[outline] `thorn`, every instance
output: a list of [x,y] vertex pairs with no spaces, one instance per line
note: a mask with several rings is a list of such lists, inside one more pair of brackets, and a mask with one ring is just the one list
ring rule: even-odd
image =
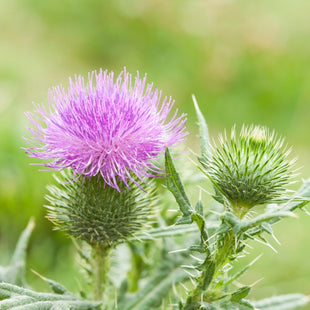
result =
[[[197,185],[198,188],[202,191],[206,193],[210,196],[214,195],[213,194],[200,186],[201,185]],[[210,211],[209,209],[208,211]]]
[[279,240],[278,240],[274,234],[270,235],[272,236],[276,243],[280,246],[281,246],[281,244]]
[[309,216],[310,216],[310,212],[304,207],[300,208]]
[[144,242],[139,238],[136,236],[138,235],[133,234],[133,236],[137,241],[142,242]]
[[35,226],[35,218],[33,217],[31,217],[27,226],[30,230],[33,230]]
[[37,272],[33,269],[31,269],[31,273],[32,272],[39,277],[44,280],[46,280],[46,278],[42,275]]
[[179,295],[177,291],[177,289],[175,285],[175,283],[173,283],[172,288],[173,293],[177,296]]
[[252,288],[253,287],[264,279],[264,277],[262,277],[262,278],[256,281],[250,285],[248,285]]
[[209,212],[215,214],[219,216],[223,216],[223,213],[217,212],[213,210],[208,210]]
[[189,265],[181,265],[181,268],[185,268],[192,269],[196,270],[197,269],[193,266]]
[[115,287],[115,309],[118,309],[117,298],[117,291]]
[[247,247],[251,248],[249,249],[255,249],[253,247],[248,244],[249,243],[243,242],[241,240],[241,243]]
[[194,278],[197,277],[185,269],[182,269],[185,273],[189,275],[190,277]]
[[188,251],[188,249],[178,249],[180,250],[175,250],[168,252],[168,254],[172,254],[175,253]]
[[196,284],[195,280],[191,277],[189,278],[193,286],[197,285]]
[[201,262],[205,261],[197,257],[192,254],[190,254],[190,257],[194,259],[200,263],[203,263]]
[[187,293],[189,290],[184,284],[180,282],[179,284],[184,288]]
[[195,108],[198,109],[199,108],[198,105],[196,98],[194,94],[192,94],[192,98]]
[[249,263],[249,266],[251,266],[263,256],[263,253],[258,256],[253,260]]
[[256,238],[253,239],[259,243],[263,244],[269,247],[276,253],[278,253],[278,251],[270,244],[266,242],[264,242]]

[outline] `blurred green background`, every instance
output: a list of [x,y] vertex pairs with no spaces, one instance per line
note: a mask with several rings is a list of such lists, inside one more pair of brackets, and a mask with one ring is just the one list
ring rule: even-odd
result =
[[[0,0],[0,232],[0,263],[5,264],[16,240],[30,217],[34,214],[37,224],[29,251],[29,267],[74,289],[78,288],[76,277],[71,276],[76,269],[70,240],[59,232],[52,232],[52,225],[45,219],[44,200],[46,184],[52,181],[52,172],[38,172],[38,167],[28,165],[35,161],[26,157],[21,147],[26,145],[21,136],[28,136],[26,129],[27,122],[24,112],[33,109],[32,102],[46,102],[48,88],[60,84],[67,85],[68,77],[77,74],[86,75],[89,71],[100,68],[112,70],[117,74],[126,66],[129,72],[148,73],[148,81],[176,100],[176,106],[188,115],[189,136],[187,146],[198,152],[197,127],[191,96],[195,94],[209,124],[212,136],[235,124],[240,128],[242,123],[253,123],[267,126],[286,136],[288,144],[293,146],[293,156],[298,156],[299,178],[310,176],[310,121],[310,39],[310,0],[262,0],[258,1],[240,0],[71,0]],[[262,245],[251,252],[248,261],[263,250],[264,255],[243,280],[247,285],[264,278],[253,291],[251,298],[267,297],[271,295],[299,291],[310,295],[310,218],[299,212],[299,219],[290,219],[276,227],[276,233],[282,245],[277,247],[278,255]],[[29,271],[28,278],[37,281],[35,276]]]

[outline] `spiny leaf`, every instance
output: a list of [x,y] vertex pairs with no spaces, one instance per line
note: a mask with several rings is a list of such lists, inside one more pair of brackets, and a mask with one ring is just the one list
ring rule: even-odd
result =
[[203,155],[209,155],[211,154],[210,149],[210,142],[208,128],[207,124],[203,115],[199,107],[195,96],[193,95],[192,97],[196,111],[196,114],[198,119],[199,131],[200,135],[201,151]]
[[173,285],[188,279],[189,275],[184,272],[180,267],[187,258],[182,256],[179,260],[175,256],[169,260],[166,260],[155,272],[153,277],[149,278],[148,282],[137,293],[133,295],[129,295],[122,300],[118,305],[119,309],[126,310],[147,310],[155,308],[159,306],[164,298],[167,296],[170,290]]
[[10,309],[15,310],[36,310],[34,309],[43,310],[69,309],[72,310],[100,310],[100,304],[96,302],[87,301],[77,297],[72,294],[60,294],[40,293],[14,285],[7,283],[0,283],[0,310],[6,310]]
[[224,285],[227,286],[234,282],[236,280],[244,274],[249,268],[250,267],[263,255],[260,255],[257,257],[251,262],[243,268],[238,272],[232,276],[227,278],[224,282]]
[[216,265],[213,261],[208,264],[206,269],[203,272],[203,282],[201,288],[203,293],[204,292],[205,292],[211,283],[212,280],[215,272]]
[[242,287],[235,292],[231,295],[231,301],[234,302],[238,302],[242,299],[246,297],[249,293],[251,289],[251,287],[247,286],[243,286],[245,287]]
[[[166,227],[155,228],[150,230],[145,231],[137,234],[136,233],[134,237],[128,239],[130,240],[128,241],[134,241],[135,239],[140,240],[146,241],[147,240],[153,240],[159,238],[171,237],[185,234],[197,232],[197,228],[196,225],[190,225],[186,224],[182,225],[181,224],[179,225],[173,225]],[[210,224],[210,228],[215,228],[217,224],[215,221],[214,223]]]
[[22,286],[26,286],[25,276],[26,254],[27,246],[33,229],[35,225],[32,217],[29,222],[26,228],[22,233],[18,241],[13,255],[9,266],[5,267],[0,267],[0,282],[6,282]]
[[238,302],[230,302],[222,304],[220,309],[223,310],[252,310],[257,309],[248,301],[243,299]]
[[38,276],[44,281],[48,284],[53,291],[54,293],[59,294],[65,294],[69,295],[74,296],[72,293],[67,290],[64,286],[57,282],[53,280],[47,278],[41,275],[33,270],[31,271],[36,274]]
[[293,211],[298,208],[301,208],[307,204],[310,200],[310,178],[306,180],[305,180],[301,187],[299,189],[295,194],[294,196],[296,199],[288,202],[288,203],[284,205],[283,210],[288,211]]
[[238,235],[239,233],[244,232],[248,230],[258,226],[265,222],[269,223],[273,223],[277,221],[278,221],[284,217],[290,217],[288,216],[295,217],[293,216],[297,217],[292,212],[288,211],[276,211],[278,212],[269,213],[265,213],[258,216],[253,219],[249,220],[243,220],[238,223],[236,221],[236,224],[233,228],[235,234]]
[[309,303],[309,298],[306,296],[302,294],[286,294],[288,295],[273,296],[275,297],[268,298],[258,301],[254,302],[255,308],[259,310],[289,310],[304,306]]
[[168,148],[167,147],[165,154],[165,165],[167,174],[166,179],[168,188],[174,196],[177,202],[184,217],[188,217],[191,216],[193,209],[185,192],[184,186],[183,185],[174,165]]
[[210,304],[210,303],[205,302],[201,301],[202,302],[194,302],[186,305],[183,310],[197,310],[195,309],[204,310],[222,310],[224,309],[219,306]]
[[201,242],[202,246],[204,246],[207,253],[210,254],[211,250],[209,246],[209,238],[207,230],[207,224],[203,216],[203,204],[201,200],[200,200],[196,203],[195,208],[195,212],[193,212],[192,217],[193,221],[195,221],[200,231],[201,238]]

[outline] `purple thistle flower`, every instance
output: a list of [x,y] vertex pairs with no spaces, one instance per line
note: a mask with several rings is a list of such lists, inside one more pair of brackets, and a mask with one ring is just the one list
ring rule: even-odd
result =
[[146,177],[152,177],[159,173],[163,174],[163,168],[156,160],[165,148],[183,142],[186,135],[185,128],[186,119],[184,114],[177,116],[177,110],[170,120],[166,121],[174,102],[171,98],[161,100],[161,92],[156,89],[152,91],[152,84],[146,85],[146,76],[141,80],[138,73],[132,86],[132,76],[124,70],[115,81],[113,72],[93,72],[88,74],[88,82],[84,83],[84,78],[80,76],[75,76],[75,80],[69,79],[70,85],[67,92],[62,86],[58,86],[49,91],[48,98],[48,109],[42,105],[36,105],[35,113],[25,113],[34,127],[28,129],[34,137],[26,140],[31,147],[26,149],[27,155],[49,161],[43,165],[56,170],[70,167],[75,174],[80,174],[86,177],[96,176],[100,173],[106,184],[119,190],[118,182],[122,180],[128,188],[128,180],[135,182],[136,177],[142,181]]

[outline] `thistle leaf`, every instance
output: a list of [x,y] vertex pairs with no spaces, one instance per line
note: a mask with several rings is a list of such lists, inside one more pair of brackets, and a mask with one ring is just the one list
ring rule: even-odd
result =
[[9,266],[5,267],[0,267],[0,282],[5,282],[22,286],[26,286],[25,275],[26,256],[26,252],[29,240],[33,229],[35,225],[32,217],[29,222],[26,228],[22,233],[18,241],[13,255]]
[[205,292],[211,283],[212,280],[214,275],[216,266],[215,262],[211,261],[207,266],[207,267],[203,272],[203,282],[201,288],[202,292]]
[[288,211],[292,211],[291,212],[298,208],[302,208],[304,206],[309,203],[310,199],[310,178],[306,180],[305,180],[301,187],[299,189],[294,196],[298,199],[294,200],[291,201],[286,204],[285,204],[282,210]]
[[222,305],[221,304],[221,309],[230,310],[252,310],[257,309],[248,301],[243,299],[238,302],[230,302],[226,304]]
[[[191,216],[193,209],[185,192],[185,190],[178,173],[177,172],[172,159],[168,148],[167,147],[165,154],[165,165],[167,174],[166,178],[167,186],[170,191],[174,196],[179,206],[184,218],[187,218],[192,217]],[[191,219],[190,222],[192,222]]]
[[[184,309],[182,308],[184,310],[193,310],[197,309],[202,310],[223,310],[223,308],[219,306],[210,304],[210,303],[201,301],[203,302],[194,302],[186,305]],[[232,310],[231,308],[230,310]]]
[[174,256],[172,260],[167,260],[163,263],[160,266],[155,272],[153,277],[149,278],[148,282],[144,286],[143,288],[133,295],[129,295],[119,302],[118,309],[127,310],[146,310],[153,309],[160,306],[161,302],[168,294],[172,286],[189,278],[189,275],[183,271],[180,267],[184,262],[184,257],[178,259]]
[[229,277],[224,281],[224,285],[227,286],[234,282],[235,281],[243,275],[249,268],[250,267],[263,255],[260,255],[257,257],[251,262],[243,268],[238,272],[230,277]]
[[[131,238],[129,238],[129,241],[132,241],[136,239],[145,241],[150,240],[158,239],[159,238],[172,237],[197,232],[197,226],[195,225],[181,224],[179,225],[173,225],[165,227],[156,228],[135,234],[135,236]],[[211,229],[217,227],[217,222],[213,222],[215,223],[209,224]]]
[[72,294],[62,294],[40,293],[14,285],[8,283],[0,283],[0,310],[6,310],[10,309],[15,310],[54,310],[58,309],[65,310],[63,309],[78,310],[100,310],[100,304],[96,302],[87,301],[75,296]]
[[207,155],[209,156],[211,154],[210,149],[210,143],[208,127],[205,119],[199,107],[195,96],[193,95],[192,97],[196,111],[196,113],[198,120],[199,129],[200,137],[201,149],[202,155]]
[[267,223],[274,223],[280,220],[284,217],[289,217],[289,216],[293,217],[295,216],[293,212],[287,211],[276,211],[278,212],[268,213],[262,214],[258,216],[251,220],[243,220],[239,222],[241,223],[234,225],[233,229],[236,235],[240,233],[256,227],[266,222]]
[[53,280],[47,278],[39,274],[33,270],[32,271],[44,281],[48,284],[53,291],[54,293],[59,294],[65,294],[69,295],[74,296],[72,293],[67,290],[64,286],[57,282]]
[[242,287],[235,292],[231,295],[231,301],[234,302],[238,302],[242,299],[246,297],[249,293],[251,289],[251,287],[247,286],[243,286],[245,287]]
[[256,309],[261,310],[289,310],[304,306],[309,303],[309,298],[306,296],[302,294],[286,294],[288,295],[273,296],[275,297],[268,298],[258,301],[254,302],[254,305]]

